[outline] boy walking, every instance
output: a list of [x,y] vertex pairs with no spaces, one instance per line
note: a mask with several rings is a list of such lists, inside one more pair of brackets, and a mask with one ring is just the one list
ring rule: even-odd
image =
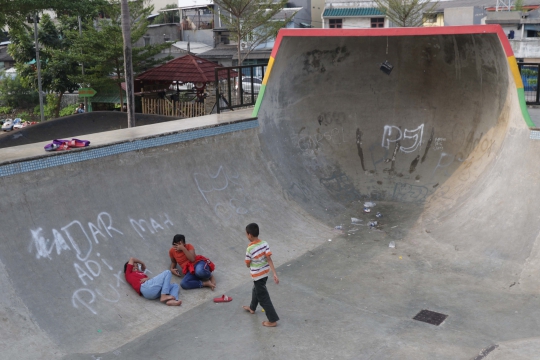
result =
[[263,321],[261,325],[269,327],[275,327],[279,318],[271,301],[266,285],[268,277],[268,273],[272,270],[274,280],[276,284],[280,283],[271,258],[271,252],[268,243],[258,238],[259,234],[259,227],[256,223],[252,223],[246,226],[246,236],[250,242],[246,252],[245,263],[250,270],[254,283],[252,294],[252,298],[250,306],[243,306],[244,309],[253,315],[259,303],[265,311],[268,321]]

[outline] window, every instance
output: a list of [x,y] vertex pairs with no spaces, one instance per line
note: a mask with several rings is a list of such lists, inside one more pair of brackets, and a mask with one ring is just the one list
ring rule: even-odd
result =
[[384,18],[371,18],[371,28],[383,28],[384,26]]
[[425,22],[428,23],[436,23],[437,21],[437,14],[425,14]]
[[150,37],[146,36],[143,37],[144,41],[144,46],[149,46],[150,44]]
[[332,28],[342,28],[342,19],[329,19],[329,27]]

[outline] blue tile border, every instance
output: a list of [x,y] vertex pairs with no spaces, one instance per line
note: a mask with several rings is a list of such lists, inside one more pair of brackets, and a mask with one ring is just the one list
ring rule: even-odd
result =
[[530,133],[530,139],[536,140],[540,140],[540,131],[535,130],[531,130]]
[[4,165],[0,165],[0,177],[2,177],[64,165],[109,156],[153,147],[157,147],[212,136],[256,128],[259,126],[258,120],[248,120],[200,129],[184,131],[173,134],[125,142],[117,144],[105,146],[93,149],[91,148],[73,152],[55,153],[55,156],[49,156],[37,159],[18,162]]

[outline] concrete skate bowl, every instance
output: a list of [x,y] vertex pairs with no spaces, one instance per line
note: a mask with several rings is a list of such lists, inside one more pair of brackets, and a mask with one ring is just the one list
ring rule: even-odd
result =
[[[112,111],[97,111],[95,112],[73,115],[51,120],[14,131],[0,133],[0,148],[10,147],[64,138],[68,138],[85,134],[90,134],[127,128],[127,113]],[[177,117],[147,114],[136,114],[136,126],[155,124],[167,121],[178,120]]]
[[[539,315],[531,295],[537,283],[532,276],[538,268],[538,195],[528,187],[540,174],[532,164],[540,150],[527,127],[527,114],[522,112],[523,90],[511,50],[499,26],[431,29],[333,30],[287,30],[280,32],[253,116],[212,126],[10,163],[0,165],[0,187],[6,189],[0,202],[0,213],[14,215],[2,225],[0,291],[0,348],[7,358],[117,359],[205,355],[209,358],[251,358],[245,351],[246,342],[264,344],[252,350],[261,356],[278,343],[282,350],[275,358],[328,358],[337,353],[343,358],[466,358],[493,344],[540,336],[533,320]],[[180,233],[217,264],[218,291],[182,291],[182,308],[171,308],[139,298],[122,279],[121,268],[130,255],[144,259],[153,275],[168,267],[167,251],[173,234]],[[270,289],[285,324],[276,332],[260,335],[233,308],[216,307],[210,302],[215,295],[249,296],[250,286],[243,260],[246,243],[244,228],[251,221],[261,224],[261,237],[270,241],[283,284]],[[422,328],[410,319],[424,307],[450,314],[441,328]],[[211,345],[196,341],[198,328],[213,336]],[[385,59],[394,66],[389,76],[378,69]],[[361,213],[366,201],[377,203],[370,214]],[[383,225],[371,230],[366,223],[377,219]],[[529,312],[518,316],[513,312],[517,305]],[[351,224],[351,216],[361,219],[361,225]],[[395,251],[388,248],[390,240],[398,244]],[[384,356],[369,351],[386,348]],[[372,216],[380,209],[383,219]],[[406,345],[390,348],[389,343]]]

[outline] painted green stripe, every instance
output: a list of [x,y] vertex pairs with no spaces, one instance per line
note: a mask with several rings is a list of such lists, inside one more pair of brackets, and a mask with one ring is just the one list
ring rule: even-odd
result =
[[259,109],[262,102],[265,91],[266,85],[262,84],[260,89],[259,92],[255,106],[253,111],[252,114],[253,117],[257,117],[258,115]]
[[524,88],[519,88],[517,89],[518,93],[518,96],[521,109],[523,117],[528,127],[536,127],[536,126],[531,119],[527,109],[526,103],[525,99]]

